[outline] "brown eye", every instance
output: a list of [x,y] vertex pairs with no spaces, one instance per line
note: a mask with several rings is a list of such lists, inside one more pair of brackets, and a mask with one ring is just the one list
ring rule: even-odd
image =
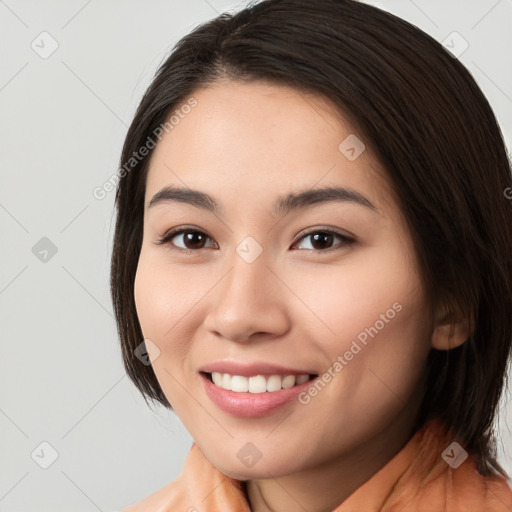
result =
[[188,253],[205,248],[206,241],[211,238],[205,233],[196,229],[186,228],[181,228],[172,231],[166,234],[156,242],[159,245],[169,245],[177,250]]
[[318,249],[320,250],[325,249],[330,247],[334,239],[333,235],[329,233],[315,233],[317,234],[310,235],[312,243],[311,244],[314,249]]
[[183,233],[183,241],[186,249],[199,249],[203,248],[205,244],[206,236],[202,233],[195,231],[187,231]]
[[[305,247],[305,249],[320,252],[330,252],[331,248],[333,250],[339,246],[349,245],[355,241],[353,239],[333,230],[317,230],[315,231],[311,231],[302,236],[300,240],[310,239],[309,247]],[[337,238],[342,242],[333,245],[333,244]]]
[[[173,249],[189,254],[202,249],[210,247],[215,247],[215,244],[207,246],[206,244],[208,240],[212,240],[210,236],[198,229],[185,227],[176,229],[169,232],[156,242],[159,245],[168,245]],[[331,229],[318,229],[303,235],[299,240],[305,240],[310,239],[309,247],[303,247],[303,249],[310,250],[319,253],[331,252],[332,250],[349,245],[356,240]],[[293,245],[300,245],[298,242]],[[340,242],[336,243],[337,238]]]

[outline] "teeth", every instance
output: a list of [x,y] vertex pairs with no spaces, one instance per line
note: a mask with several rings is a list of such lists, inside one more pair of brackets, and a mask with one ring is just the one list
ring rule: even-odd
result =
[[282,387],[286,389],[289,388],[293,387],[295,385],[295,381],[296,379],[295,375],[289,375],[285,377],[284,376],[282,383]]
[[281,383],[282,385],[282,378],[277,375],[273,375],[275,376],[270,376],[267,381],[267,391],[270,392],[278,391],[282,388]]
[[231,377],[231,390],[237,392],[248,392],[249,390],[249,379],[243,376],[241,376],[235,375]]
[[231,375],[227,374],[223,374],[222,376],[222,380],[220,384],[221,387],[225,389],[231,389]]
[[296,385],[299,385],[309,380],[309,375],[298,375],[296,379]]
[[251,393],[262,393],[266,392],[266,380],[264,376],[258,375],[259,376],[250,377],[248,380],[248,391]]
[[214,384],[226,390],[237,392],[246,392],[255,393],[273,392],[299,385],[309,380],[309,374],[293,375],[273,375],[266,378],[262,375],[248,377],[236,375],[225,374],[218,372],[213,372],[211,376]]

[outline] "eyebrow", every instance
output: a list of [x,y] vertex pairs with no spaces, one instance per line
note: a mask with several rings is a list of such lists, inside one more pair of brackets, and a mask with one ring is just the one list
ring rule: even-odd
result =
[[[378,209],[369,199],[352,189],[343,187],[330,186],[328,187],[306,190],[298,193],[292,193],[279,197],[274,203],[271,211],[274,216],[282,215],[294,211],[306,208],[320,203],[333,202],[346,202],[356,204],[365,207],[374,212],[379,213]],[[148,208],[151,208],[159,204],[174,201],[186,203],[213,213],[218,213],[220,209],[219,205],[212,196],[206,193],[188,188],[173,186],[166,186],[154,195],[149,203]]]

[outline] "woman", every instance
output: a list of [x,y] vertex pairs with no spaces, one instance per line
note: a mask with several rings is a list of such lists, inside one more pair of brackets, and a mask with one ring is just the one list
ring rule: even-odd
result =
[[174,409],[195,440],[180,478],[126,511],[391,511],[511,511],[512,493],[495,455],[493,425],[509,359],[512,335],[512,202],[505,197],[512,177],[501,133],[489,104],[466,69],[431,37],[391,14],[352,0],[265,0],[232,15],[223,14],[184,37],[163,64],[143,98],[125,140],[116,200],[117,219],[112,260],[112,294],[127,372],[144,396]]

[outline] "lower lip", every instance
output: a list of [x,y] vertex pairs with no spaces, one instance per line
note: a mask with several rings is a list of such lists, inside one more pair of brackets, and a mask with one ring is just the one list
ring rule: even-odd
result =
[[201,374],[208,397],[224,412],[240,417],[260,417],[268,414],[294,400],[305,389],[310,386],[314,379],[311,379],[299,385],[273,392],[256,393],[242,392],[236,392],[224,389],[212,383],[206,375]]

